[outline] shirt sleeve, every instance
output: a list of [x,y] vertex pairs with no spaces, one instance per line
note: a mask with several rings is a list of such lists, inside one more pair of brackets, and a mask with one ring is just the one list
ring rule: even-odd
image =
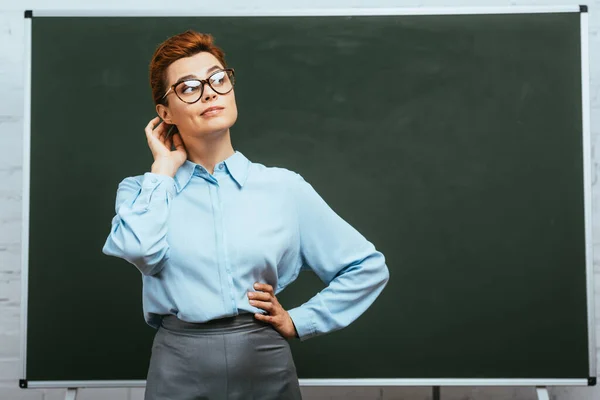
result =
[[375,249],[374,245],[349,224],[334,212],[310,185],[297,173],[291,187],[292,201],[296,204],[301,263],[315,272],[327,286],[304,304],[288,311],[297,330],[299,338],[303,340],[346,327],[360,316],[375,300],[387,284],[389,277],[389,273],[383,254]]
[[117,213],[112,220],[111,230],[102,250],[104,254],[121,258],[126,260],[137,267],[143,275],[154,275],[160,272],[169,256],[169,247],[166,239],[169,210],[169,205],[176,192],[174,179],[169,176],[151,173],[145,173],[141,181],[133,177],[124,179],[118,186],[115,209]]

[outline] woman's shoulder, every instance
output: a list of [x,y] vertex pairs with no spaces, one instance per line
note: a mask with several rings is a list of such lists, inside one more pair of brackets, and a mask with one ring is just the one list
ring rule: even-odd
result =
[[119,184],[119,186],[126,186],[141,187],[144,177],[143,173],[142,175],[130,176],[123,178]]
[[275,183],[295,183],[299,181],[303,180],[302,176],[298,173],[290,169],[284,167],[278,166],[267,166],[263,164],[253,162],[251,168],[253,177],[257,179],[273,181]]

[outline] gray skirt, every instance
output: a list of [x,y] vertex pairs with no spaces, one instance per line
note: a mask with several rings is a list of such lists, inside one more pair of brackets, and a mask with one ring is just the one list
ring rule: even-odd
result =
[[145,400],[270,400],[292,400],[301,399],[298,379],[289,344],[286,339],[269,324],[256,320],[253,314],[241,314],[237,316],[215,320],[204,323],[191,323],[182,321],[172,315],[165,316],[154,338],[146,383]]

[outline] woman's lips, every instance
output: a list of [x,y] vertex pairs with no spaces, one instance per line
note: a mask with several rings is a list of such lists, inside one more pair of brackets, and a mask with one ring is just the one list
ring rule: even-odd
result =
[[201,113],[201,116],[211,116],[216,115],[223,111],[224,108],[222,107],[210,107]]

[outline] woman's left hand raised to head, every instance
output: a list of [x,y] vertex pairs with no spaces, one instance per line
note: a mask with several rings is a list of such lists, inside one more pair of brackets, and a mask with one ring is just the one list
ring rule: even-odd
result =
[[264,310],[268,312],[268,316],[258,313],[255,314],[255,318],[259,320],[271,324],[283,337],[288,338],[297,337],[297,333],[295,327],[291,318],[286,310],[284,310],[274,294],[273,288],[271,285],[259,283],[255,283],[254,288],[257,292],[248,292],[249,303],[253,306]]

